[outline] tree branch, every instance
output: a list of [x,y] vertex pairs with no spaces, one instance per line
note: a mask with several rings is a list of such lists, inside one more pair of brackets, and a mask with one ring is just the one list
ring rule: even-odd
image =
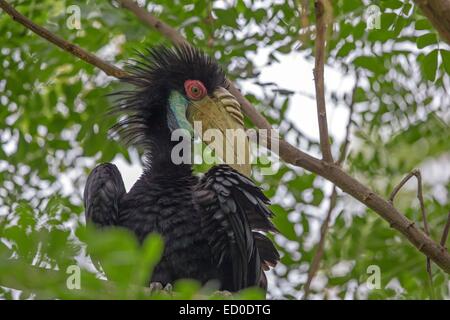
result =
[[331,215],[336,205],[337,199],[337,192],[336,187],[334,184],[332,191],[330,195],[329,206],[326,216],[321,226],[320,239],[318,245],[317,250],[312,260],[310,268],[309,268],[307,280],[303,288],[304,294],[302,299],[305,300],[308,298],[310,291],[310,287],[311,283],[317,272],[320,266],[320,263],[323,256],[326,237],[330,226]]
[[309,9],[310,11],[309,4],[309,0],[301,0],[301,3],[299,3],[299,7],[300,21],[301,29],[300,33],[299,38],[301,42],[306,43],[308,40],[309,33],[308,30],[309,25],[310,27],[309,16]]
[[416,175],[418,171],[417,168],[406,175],[395,188],[394,188],[389,197],[389,201],[392,203],[393,202],[395,197],[400,190],[412,177],[416,176]]
[[[332,213],[336,205],[337,199],[337,192],[336,185],[333,185],[332,191],[330,195],[329,202],[329,207],[325,218],[321,226],[320,240],[319,241],[317,250],[312,260],[310,268],[309,268],[307,280],[303,288],[304,291],[303,300],[306,300],[308,298],[310,291],[310,286],[312,281],[320,267],[320,262],[323,256],[326,237],[330,226],[330,222]],[[359,81],[359,77],[357,73],[354,88],[352,92],[352,95],[349,107],[350,110],[346,130],[344,141],[342,143],[339,159],[337,164],[341,165],[345,159],[347,154],[347,150],[350,142],[349,136],[350,136],[351,127],[354,110],[355,96]]]
[[355,84],[352,93],[351,99],[349,107],[349,116],[346,128],[344,140],[340,149],[340,153],[339,158],[337,162],[338,165],[342,165],[346,158],[347,157],[348,149],[350,142],[350,135],[351,127],[353,119],[356,92],[358,87],[359,79],[359,74],[356,75]]
[[450,45],[450,0],[415,0],[415,2],[434,27],[438,32],[443,40]]
[[440,243],[442,247],[445,247],[446,242],[448,237],[450,226],[450,212],[449,212],[446,224],[444,228]]
[[176,45],[190,45],[187,41],[178,31],[171,27],[166,24],[151,14],[147,14],[147,11],[140,7],[137,3],[132,0],[121,0],[117,1],[121,4],[121,6],[131,11],[139,20],[155,29],[168,39],[172,41]]
[[[322,161],[296,148],[284,140],[280,140],[279,147],[279,155],[281,159],[290,164],[301,167],[325,178],[353,197],[373,210],[393,227],[399,231],[420,251],[430,258],[447,273],[450,273],[450,254],[430,238],[412,222],[399,212],[392,204],[346,173],[336,164]],[[267,120],[258,112],[233,84],[231,84],[230,91],[241,104],[244,113],[248,116],[255,126],[261,129],[272,129]],[[78,56],[87,62],[98,67],[105,72],[112,66],[106,62],[100,63]],[[10,14],[17,11],[11,11],[12,7],[4,0],[0,0],[0,7]],[[121,78],[126,77],[127,74],[117,68],[118,72],[116,77]],[[18,22],[31,29],[32,25],[24,23],[18,20]],[[46,38],[43,32],[35,32],[40,36]],[[71,54],[76,55],[72,50],[66,50]],[[13,14],[12,17],[18,17],[21,15]],[[150,14],[143,9],[141,8],[146,14]],[[65,46],[60,46],[63,50]],[[110,75],[115,74],[111,72]],[[50,42],[57,44],[53,41]]]
[[118,78],[122,78],[126,76],[126,72],[104,61],[95,55],[57,36],[46,29],[35,24],[17,11],[4,0],[0,0],[0,7],[16,21],[23,25],[28,29],[64,50],[92,65],[97,67],[103,71],[108,75]]
[[[395,187],[390,196],[389,199],[390,202],[393,203],[395,197],[399,191],[404,185],[408,181],[414,176],[416,177],[418,186],[417,187],[417,197],[419,201],[421,210],[424,227],[424,230],[427,236],[429,236],[429,230],[426,211],[423,198],[422,183],[422,179],[420,171],[417,168],[405,176],[399,184]],[[430,257],[426,257],[426,268],[429,280],[430,287],[432,294],[432,298],[434,298],[434,288],[433,283]]]
[[328,162],[333,162],[327,123],[326,105],[325,101],[324,74],[325,50],[325,41],[328,22],[326,12],[326,7],[323,0],[316,0],[315,3],[316,27],[315,54],[315,62],[314,75],[316,94],[317,112],[319,124],[320,139],[320,143],[323,159]]

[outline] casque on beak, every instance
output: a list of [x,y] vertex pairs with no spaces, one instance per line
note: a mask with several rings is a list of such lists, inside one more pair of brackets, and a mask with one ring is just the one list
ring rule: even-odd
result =
[[[250,144],[244,128],[244,117],[241,111],[241,106],[233,95],[225,88],[219,87],[213,93],[212,97],[207,97],[188,106],[187,113],[187,119],[195,129],[194,121],[201,121],[203,134],[202,141],[214,150],[217,157],[219,157],[224,163],[229,165],[241,173],[247,176],[251,174]],[[209,129],[217,129],[221,136],[221,139],[215,135],[211,140],[208,135],[204,133]],[[197,135],[201,134],[196,132]]]

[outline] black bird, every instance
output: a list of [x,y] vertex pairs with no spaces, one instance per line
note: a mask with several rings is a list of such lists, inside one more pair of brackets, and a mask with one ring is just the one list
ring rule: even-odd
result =
[[223,71],[216,62],[201,51],[188,46],[172,48],[158,47],[146,51],[134,65],[129,65],[130,75],[124,80],[134,86],[133,90],[120,92],[116,110],[126,115],[114,128],[131,143],[143,147],[146,159],[144,172],[127,194],[120,173],[115,165],[108,163],[98,165],[88,177],[84,192],[84,200],[87,222],[99,227],[115,226],[127,228],[135,234],[141,243],[150,232],[156,232],[162,235],[165,245],[162,258],[152,274],[151,282],[166,285],[182,278],[192,278],[204,283],[213,280],[219,281],[221,290],[236,291],[252,286],[268,287],[264,272],[278,263],[279,255],[272,242],[262,232],[277,232],[270,220],[272,213],[268,208],[269,201],[262,192],[249,178],[227,165],[216,165],[201,177],[193,174],[191,165],[186,163],[176,164],[171,160],[171,150],[179,142],[170,140],[174,129],[183,128],[193,131],[189,119],[189,110],[203,107],[210,110],[226,110],[235,122],[243,124],[239,105],[233,96],[226,90],[227,84]]

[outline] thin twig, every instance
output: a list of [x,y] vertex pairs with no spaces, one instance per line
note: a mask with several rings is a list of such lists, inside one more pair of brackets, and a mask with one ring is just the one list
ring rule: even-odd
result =
[[0,0],[0,7],[16,21],[23,25],[28,29],[64,50],[74,55],[88,63],[97,67],[108,75],[118,78],[122,78],[126,76],[126,72],[106,62],[95,55],[67,41],[52,33],[48,30],[42,27],[37,25],[17,11],[4,0]]
[[349,106],[349,115],[345,133],[344,141],[340,149],[340,153],[339,158],[337,162],[338,165],[342,165],[342,164],[345,160],[347,156],[348,149],[350,142],[350,135],[351,127],[354,111],[354,107],[356,100],[356,94],[359,82],[359,74],[356,74],[355,84],[353,89],[352,91],[351,100]]
[[309,16],[309,9],[310,11],[309,4],[309,0],[302,0],[299,4],[300,24],[301,28],[299,36],[299,39],[301,43],[306,43],[309,39],[310,32],[307,27],[310,27]]
[[328,162],[333,162],[333,159],[331,151],[330,140],[328,130],[326,108],[325,98],[324,77],[325,50],[325,46],[327,27],[328,23],[323,0],[316,0],[315,3],[316,27],[315,54],[315,60],[314,75],[316,94],[317,111],[319,124],[320,142],[323,159]]
[[178,31],[171,27],[166,24],[154,16],[150,14],[146,14],[147,11],[142,9],[137,3],[132,0],[119,0],[119,3],[125,8],[129,10],[134,13],[136,17],[138,17],[141,21],[150,26],[154,28],[167,38],[171,40],[174,44],[179,45],[190,45],[186,40]]
[[[329,203],[329,207],[325,218],[321,226],[321,232],[320,239],[318,245],[317,250],[312,260],[310,268],[309,268],[307,280],[303,288],[304,292],[303,300],[305,300],[309,297],[311,283],[317,272],[320,266],[320,262],[323,256],[325,242],[328,231],[330,224],[331,215],[336,205],[337,199],[337,192],[336,185],[332,185],[334,186],[330,195]],[[350,133],[354,110],[355,100],[355,94],[358,86],[359,78],[358,74],[357,74],[354,88],[352,92],[351,100],[349,106],[350,111],[348,121],[346,126],[346,130],[345,137],[340,149],[340,154],[339,159],[337,164],[340,165],[342,164],[346,157],[348,147],[350,143]]]
[[214,35],[214,20],[212,12],[213,8],[213,1],[209,1],[207,7],[208,5],[208,10],[207,17],[204,19],[205,23],[209,28],[209,33],[207,42],[207,46],[210,48],[212,48],[213,47],[215,42]]
[[326,216],[321,226],[320,239],[318,245],[317,250],[312,260],[310,268],[309,268],[307,280],[303,288],[304,291],[303,300],[305,300],[308,298],[310,291],[310,287],[311,283],[317,272],[320,266],[320,263],[323,256],[326,237],[328,232],[332,213],[336,205],[337,199],[337,192],[336,187],[334,184],[332,191],[330,195],[329,206]]
[[442,247],[446,248],[445,247],[445,245],[448,237],[450,226],[450,212],[449,212],[446,224],[444,228],[440,243]]
[[395,197],[400,190],[404,185],[407,182],[413,177],[415,176],[417,170],[413,170],[405,176],[395,188],[394,188],[389,197],[389,200],[392,204],[393,202]]
[[[393,203],[395,197],[400,190],[412,177],[416,177],[417,181],[417,197],[420,205],[424,228],[425,233],[428,237],[430,235],[429,230],[427,219],[426,209],[424,203],[422,187],[422,177],[419,169],[414,169],[403,178],[399,184],[395,187],[390,196],[389,199],[390,202]],[[431,260],[428,255],[426,258],[426,268],[428,276],[431,293],[432,298],[434,298],[434,288],[432,275],[431,264]]]

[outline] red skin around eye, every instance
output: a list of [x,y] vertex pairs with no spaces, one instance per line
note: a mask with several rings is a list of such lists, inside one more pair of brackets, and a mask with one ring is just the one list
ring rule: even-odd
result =
[[203,98],[207,95],[207,91],[205,87],[201,81],[195,80],[186,80],[184,84],[185,91],[188,98],[192,100],[199,100]]

